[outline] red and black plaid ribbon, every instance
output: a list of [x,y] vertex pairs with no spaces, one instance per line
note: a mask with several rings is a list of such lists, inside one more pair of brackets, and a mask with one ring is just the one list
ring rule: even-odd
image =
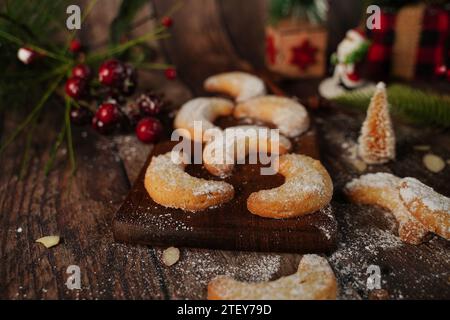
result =
[[368,71],[373,78],[379,80],[384,78],[389,75],[391,67],[391,61],[392,49],[395,39],[395,35],[396,13],[389,11],[383,11],[381,13],[381,28],[379,29],[367,30],[368,37],[372,42],[367,55],[368,67]]
[[[422,23],[423,26],[419,46],[417,50],[416,76],[432,76],[437,66],[447,62],[448,66],[450,62],[450,11],[443,8],[431,7],[427,7],[425,11]],[[391,68],[392,49],[397,36],[402,36],[395,34],[395,29],[397,17],[397,13],[392,11],[382,10],[381,17],[381,29],[366,30],[368,37],[372,42],[367,58],[368,71],[373,79],[381,79],[385,78],[389,75]]]
[[448,46],[448,43],[450,31],[450,16],[448,11],[433,7],[427,7],[425,11],[422,23],[422,31],[420,41],[420,43],[417,54],[416,75],[422,77],[433,75],[436,67],[446,63],[447,58],[450,54]]

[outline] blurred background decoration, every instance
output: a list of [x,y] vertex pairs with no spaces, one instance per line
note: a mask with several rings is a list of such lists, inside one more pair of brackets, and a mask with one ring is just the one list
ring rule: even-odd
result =
[[378,4],[381,8],[381,30],[367,30],[367,34],[372,43],[367,58],[368,73],[372,78],[385,79],[390,76],[407,80],[412,80],[416,78],[432,77],[447,68],[450,62],[450,50],[449,46],[450,38],[450,2],[442,0],[408,1],[379,0],[366,1],[366,4]]
[[268,69],[288,77],[295,78],[319,77],[324,75],[327,63],[326,55],[328,31],[326,27],[328,8],[328,0],[271,0],[269,6],[269,24],[266,28],[266,61]]
[[[30,157],[29,151],[36,123],[44,115],[54,113],[58,116],[57,132],[46,169],[51,170],[56,152],[66,143],[70,162],[74,171],[76,162],[72,140],[72,126],[82,123],[92,124],[99,133],[110,133],[119,130],[136,130],[137,123],[144,117],[154,119],[142,125],[145,132],[138,135],[141,141],[154,142],[161,127],[157,116],[165,104],[159,92],[142,92],[147,81],[136,81],[147,70],[157,71],[172,80],[178,75],[194,91],[207,75],[199,71],[214,72],[226,71],[232,66],[259,71],[267,68],[283,78],[296,79],[303,78],[312,79],[301,83],[305,86],[317,86],[317,80],[333,72],[330,58],[349,30],[359,27],[370,42],[367,55],[357,58],[366,79],[414,81],[425,79],[450,81],[450,9],[448,1],[340,0],[212,0],[131,0],[77,0],[82,9],[83,20],[81,32],[68,31],[65,24],[67,6],[73,2],[64,0],[42,0],[38,1],[12,0],[0,2],[0,112],[20,110],[23,117],[9,136],[1,137],[0,154],[22,134],[27,139],[22,160],[25,169]],[[408,98],[411,87],[407,82],[400,87],[394,87],[393,94],[399,94],[397,101],[404,115],[429,124],[450,125],[447,96],[436,96],[428,99],[425,91],[413,102]],[[116,66],[131,73],[121,78],[128,79],[125,91],[123,81],[116,86],[106,85],[99,80],[98,72],[101,67]],[[365,30],[366,8],[370,4],[381,5],[381,30]],[[350,91],[338,101],[344,105],[366,107],[367,96]],[[94,76],[87,81],[75,78],[88,69]],[[103,102],[111,98],[118,103],[114,106],[102,107]],[[89,94],[78,96],[78,88],[87,90]],[[100,126],[97,117],[101,114],[105,116]],[[120,60],[120,64],[110,63],[111,59]],[[187,72],[195,68],[197,73]],[[169,40],[169,30],[173,31]]]

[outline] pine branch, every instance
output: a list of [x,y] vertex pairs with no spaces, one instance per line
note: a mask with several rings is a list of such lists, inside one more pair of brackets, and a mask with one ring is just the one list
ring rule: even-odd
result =
[[[430,125],[435,125],[443,127],[450,127],[450,95],[441,95],[424,91],[401,84],[393,84],[387,88],[388,98],[391,106],[391,110],[394,115],[401,117],[412,122]],[[344,94],[334,99],[335,102],[342,105],[364,110],[368,108],[373,91],[369,90],[355,90]]]
[[71,167],[71,171],[72,175],[75,173],[76,169],[76,162],[73,144],[70,116],[71,106],[71,100],[68,98],[66,98],[65,119],[65,123],[66,131],[68,154]]
[[64,121],[64,124],[57,137],[55,143],[54,143],[50,152],[50,156],[48,161],[46,163],[44,170],[45,175],[47,176],[51,170],[53,166],[56,156],[56,154],[63,142],[66,134],[66,126]]

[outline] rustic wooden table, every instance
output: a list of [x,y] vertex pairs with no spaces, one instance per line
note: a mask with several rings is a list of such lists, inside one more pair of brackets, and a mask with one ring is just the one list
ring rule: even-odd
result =
[[[274,279],[294,272],[302,256],[295,254],[232,252],[182,248],[180,261],[169,269],[160,262],[162,249],[143,246],[114,243],[111,231],[111,221],[152,147],[140,144],[132,135],[109,137],[101,136],[89,129],[76,129],[74,133],[78,166],[76,176],[72,178],[65,162],[64,149],[58,154],[56,168],[46,177],[43,168],[58,126],[55,115],[49,114],[39,123],[33,142],[33,152],[30,164],[22,180],[17,175],[25,141],[19,139],[0,160],[0,299],[191,299],[206,298],[206,283],[217,274],[228,274],[242,280],[257,281]],[[335,107],[312,112],[320,132],[322,159],[334,179],[336,190],[333,202],[339,227],[339,244],[337,250],[327,257],[338,278],[341,299],[357,299],[371,297],[366,285],[368,265],[378,265],[381,269],[381,283],[392,298],[450,298],[450,257],[449,242],[434,236],[427,243],[417,246],[403,244],[395,235],[396,225],[393,218],[379,209],[349,204],[343,197],[340,190],[345,182],[360,174],[346,154],[356,140],[364,114]],[[167,55],[179,68],[181,81],[169,82],[157,75],[145,75],[146,84],[164,92],[177,105],[195,95],[201,94],[200,85],[206,75],[236,67],[247,68],[245,60],[261,66],[263,60],[252,55],[262,43],[254,41],[255,37],[240,35],[238,31],[252,24],[251,20],[231,19],[235,12],[223,2],[209,1],[190,1],[191,9],[177,13],[173,37],[163,46]],[[422,153],[414,149],[415,145],[429,145],[432,151],[450,160],[450,134],[446,131],[414,127],[395,122],[398,141],[398,160],[385,166],[371,167],[366,172],[389,171],[401,176],[415,176],[449,197],[450,166],[437,175],[427,171],[421,164]],[[281,84],[289,93],[304,98],[315,94],[316,80]],[[69,290],[65,285],[68,275],[66,271],[69,265],[79,265],[81,273],[81,290]],[[49,249],[35,243],[35,239],[48,234],[61,234],[62,244]],[[0,136],[9,134],[18,120],[9,113],[1,116]],[[194,46],[188,33],[202,34],[202,38],[215,41],[198,41]],[[171,1],[155,1],[157,11],[163,12]],[[242,4],[242,13],[251,12],[255,8]],[[202,16],[191,16],[200,5]]]

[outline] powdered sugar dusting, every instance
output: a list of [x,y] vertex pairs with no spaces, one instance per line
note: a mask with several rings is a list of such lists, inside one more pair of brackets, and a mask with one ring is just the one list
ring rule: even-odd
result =
[[291,299],[295,300],[306,299],[332,299],[336,297],[336,286],[335,277],[326,259],[316,255],[304,255],[301,261],[297,272],[291,275],[269,282],[250,283],[248,282],[240,282],[228,277],[219,277],[211,283],[213,294],[219,298],[230,299],[251,299],[264,300],[268,299],[281,300]]
[[352,190],[356,188],[362,187],[381,188],[389,187],[390,188],[394,188],[399,184],[400,179],[389,173],[380,172],[373,174],[367,174],[354,179],[347,184],[346,187],[347,190]]
[[[174,274],[180,274],[178,293],[179,296],[188,291],[193,294],[198,298],[202,298],[205,293],[206,286],[210,280],[219,275],[226,275],[243,281],[256,282],[271,280],[274,275],[278,272],[281,262],[281,256],[274,254],[260,254],[257,256],[251,253],[242,253],[234,257],[233,261],[229,263],[223,263],[223,255],[218,255],[213,252],[204,250],[185,250],[180,260],[173,268]],[[190,285],[193,281],[204,290],[196,292],[191,292]]]
[[229,87],[233,92],[236,96],[236,100],[240,102],[262,95],[266,94],[266,91],[264,83],[262,80],[255,76],[244,72],[229,72],[227,73],[223,73],[212,76],[206,79],[204,85],[206,89],[214,91],[219,90],[226,90],[225,87]]
[[157,176],[169,186],[176,187],[191,193],[194,196],[202,196],[200,195],[212,196],[228,192],[234,188],[227,183],[220,181],[211,181],[194,177],[185,172],[184,173],[185,164],[181,162],[182,158],[179,153],[171,152],[166,153],[166,154],[153,157],[151,162],[146,172],[146,178],[153,178]]
[[450,199],[444,196],[439,194],[429,187],[422,183],[418,180],[414,178],[405,178],[400,189],[400,194],[403,200],[408,203],[411,203],[419,199],[426,207],[433,211],[439,211],[444,212],[450,215]]

